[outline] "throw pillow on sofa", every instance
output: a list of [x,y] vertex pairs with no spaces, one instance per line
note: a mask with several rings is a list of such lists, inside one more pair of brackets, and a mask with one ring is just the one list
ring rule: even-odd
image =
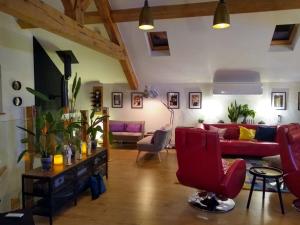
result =
[[209,131],[216,132],[218,133],[220,139],[224,139],[224,135],[226,131],[226,128],[218,128],[214,126],[209,125],[211,126],[209,126]]
[[124,132],[125,128],[125,124],[123,123],[110,123],[109,126],[110,132]]
[[256,131],[252,129],[248,129],[244,127],[240,126],[240,133],[239,140],[253,140],[255,136]]
[[240,131],[238,127],[230,127],[228,128],[227,128],[224,135],[224,139],[229,140],[237,140],[239,139]]
[[126,128],[126,132],[130,132],[135,133],[141,132],[141,125],[139,124],[127,124]]
[[275,140],[276,132],[276,128],[274,127],[267,127],[259,126],[258,128],[257,126],[256,132],[255,139],[259,141],[274,142]]

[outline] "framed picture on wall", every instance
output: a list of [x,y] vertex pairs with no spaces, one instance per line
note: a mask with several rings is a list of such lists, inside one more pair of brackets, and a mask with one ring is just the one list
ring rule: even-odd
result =
[[201,109],[202,105],[202,92],[189,92],[189,108],[192,109]]
[[123,108],[123,93],[121,92],[112,92],[112,108]]
[[180,96],[179,92],[167,92],[167,104],[168,108],[173,109],[179,109],[180,107]]
[[279,110],[286,110],[286,92],[272,92],[271,95],[271,104],[274,109]]
[[132,92],[131,95],[131,108],[136,109],[142,109],[143,107],[143,93],[141,92]]

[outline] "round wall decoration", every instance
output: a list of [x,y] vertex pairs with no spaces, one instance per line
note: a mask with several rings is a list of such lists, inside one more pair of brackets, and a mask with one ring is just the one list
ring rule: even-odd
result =
[[14,97],[13,99],[13,103],[15,106],[19,106],[22,105],[22,98],[20,97]]
[[19,81],[13,81],[12,84],[12,88],[15,90],[20,90],[21,88],[21,82]]

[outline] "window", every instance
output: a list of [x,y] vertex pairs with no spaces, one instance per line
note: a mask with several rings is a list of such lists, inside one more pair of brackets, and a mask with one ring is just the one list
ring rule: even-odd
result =
[[294,39],[298,26],[297,24],[286,24],[284,25],[276,25],[272,40],[271,45],[290,45],[293,43]]
[[151,50],[154,51],[164,51],[169,50],[169,45],[168,41],[167,32],[163,31],[164,32],[149,32],[148,35],[149,42]]

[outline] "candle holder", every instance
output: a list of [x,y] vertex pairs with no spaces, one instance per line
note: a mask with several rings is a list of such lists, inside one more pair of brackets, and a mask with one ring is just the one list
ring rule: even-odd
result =
[[54,155],[54,162],[53,160],[54,165],[62,165],[63,163],[63,155],[61,154],[56,154],[58,155]]

